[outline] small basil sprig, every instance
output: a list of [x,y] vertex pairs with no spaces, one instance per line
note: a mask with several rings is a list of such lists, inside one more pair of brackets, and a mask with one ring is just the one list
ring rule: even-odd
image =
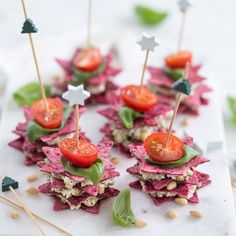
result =
[[168,14],[166,12],[162,12],[152,9],[149,7],[142,5],[138,5],[135,7],[135,11],[137,18],[138,16],[139,21],[145,25],[150,26],[154,26],[159,24],[166,18]]
[[89,180],[94,184],[98,184],[103,176],[104,174],[104,165],[103,161],[99,158],[88,168],[81,168],[73,165],[73,164],[63,157],[62,156],[61,162],[65,170],[71,174],[77,176],[82,176]]
[[236,98],[235,98],[231,96],[229,96],[227,100],[228,100],[228,105],[232,115],[232,119],[231,117],[233,124],[235,124],[236,126]]
[[34,143],[37,139],[45,135],[50,134],[54,132],[56,132],[63,128],[67,121],[71,113],[72,109],[70,106],[66,105],[64,108],[63,118],[61,124],[58,128],[54,129],[48,129],[41,126],[34,120],[32,120],[28,123],[27,128],[27,135],[30,141],[30,142]]
[[146,159],[149,163],[154,164],[160,166],[164,168],[174,168],[178,167],[187,163],[193,158],[201,154],[194,149],[187,145],[184,145],[184,154],[182,158],[176,161],[168,162],[157,162],[153,160],[149,157],[146,158]]
[[73,84],[76,85],[84,84],[87,80],[94,76],[95,76],[103,72],[106,66],[105,60],[103,60],[100,66],[95,70],[90,72],[84,71],[78,69],[73,66],[72,68],[73,72]]
[[177,80],[183,77],[183,70],[181,69],[174,69],[164,68],[164,70],[165,74],[171,78],[171,79],[176,80]]
[[143,114],[132,109],[126,106],[122,106],[119,110],[119,117],[121,120],[123,124],[127,129],[128,127],[128,129],[133,127],[133,124],[134,120],[135,120],[144,116]]
[[129,227],[134,226],[135,218],[133,212],[131,208],[131,201],[130,194],[131,196],[130,189],[125,189],[118,195],[114,203],[113,207],[113,211],[112,216],[115,223],[121,226],[125,227]]
[[[13,94],[13,97],[16,102],[17,103],[21,106],[28,105],[32,106],[34,102],[40,99],[41,99],[41,95],[40,90],[38,83],[29,83],[22,87]],[[49,86],[44,85],[45,92],[47,97],[49,97],[51,93],[50,88]]]

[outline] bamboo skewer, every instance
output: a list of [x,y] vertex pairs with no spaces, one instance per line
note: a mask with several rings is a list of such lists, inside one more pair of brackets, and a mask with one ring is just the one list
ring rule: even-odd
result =
[[184,30],[185,26],[186,18],[186,11],[183,11],[182,13],[182,17],[180,29],[178,38],[177,51],[177,52],[181,51],[183,39]]
[[[44,222],[60,231],[69,236],[73,236],[73,235],[65,230],[59,226],[58,226],[51,222],[32,212],[31,213],[32,215],[37,218]],[[12,200],[8,198],[1,194],[0,193],[0,198],[7,203],[7,204],[12,205],[17,208],[22,210],[25,211],[23,207]]]
[[91,36],[92,20],[92,0],[88,0],[88,12],[87,27],[87,46],[88,48],[91,47]]
[[[33,34],[29,33],[29,40],[31,47],[32,52],[33,54],[34,62],[37,74],[38,81],[42,98],[43,100],[45,110],[47,115],[49,111],[46,95],[45,91],[41,77],[40,71],[39,69],[38,62],[36,54],[36,52],[33,41],[32,35]],[[28,19],[27,14],[26,8],[25,5],[24,0],[21,0],[23,10],[25,19],[26,20]]]
[[[167,136],[163,147],[164,147],[164,150],[167,146],[170,138],[172,128],[176,117],[177,115],[178,110],[182,97],[183,94],[180,92],[178,92],[177,95],[177,99],[176,104],[174,108],[174,112],[172,117],[171,120],[168,130]],[[183,79],[187,79],[188,77],[188,73],[190,65],[190,63],[187,63],[186,65],[184,74]]]
[[145,59],[142,72],[141,77],[140,84],[139,93],[143,92],[142,91],[143,86],[144,82],[144,77],[147,65],[148,58],[149,54],[149,50],[146,51]]
[[77,104],[75,105],[75,109],[76,123],[76,134],[75,136],[76,140],[76,145],[78,150],[79,144],[79,104]]

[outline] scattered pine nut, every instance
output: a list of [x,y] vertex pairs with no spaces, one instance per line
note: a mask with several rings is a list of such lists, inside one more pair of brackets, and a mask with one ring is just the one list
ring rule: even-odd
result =
[[27,177],[27,181],[30,183],[36,181],[38,178],[39,177],[35,174],[33,174]]
[[187,117],[186,117],[182,120],[181,125],[185,127],[189,126],[189,121]]
[[175,203],[177,203],[179,205],[184,206],[188,204],[188,203],[187,199],[183,198],[175,198]]
[[11,210],[10,215],[11,218],[14,219],[18,219],[20,217],[20,213],[19,212],[15,210]]
[[166,215],[167,215],[168,218],[173,219],[177,218],[178,216],[177,212],[173,210],[169,210]]
[[105,190],[105,187],[99,185],[99,186],[98,190],[99,194],[103,194]]
[[231,183],[232,187],[236,187],[236,179],[235,178],[231,178]]
[[147,225],[146,222],[143,221],[139,219],[135,219],[135,223],[134,223],[136,227],[137,227],[141,228],[146,226]]
[[117,157],[113,157],[112,159],[111,157],[111,162],[116,165],[117,164],[121,163],[120,162],[119,158]]
[[30,195],[35,195],[35,196],[39,194],[39,190],[38,189],[34,187],[31,187],[27,189],[26,192]]
[[168,189],[166,190],[171,190],[176,188],[177,187],[177,183],[174,181],[173,181],[169,183],[166,188]]
[[203,214],[201,212],[193,210],[190,210],[190,215],[193,217],[198,219],[203,218]]

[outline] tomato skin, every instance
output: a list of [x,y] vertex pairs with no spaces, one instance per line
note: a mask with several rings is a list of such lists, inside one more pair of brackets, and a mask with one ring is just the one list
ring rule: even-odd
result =
[[98,148],[93,144],[89,142],[84,140],[80,140],[77,148],[76,141],[74,138],[67,138],[60,142],[59,144],[59,148],[61,152],[65,158],[76,166],[84,168],[88,168],[89,167],[97,160],[98,154]]
[[184,69],[185,67],[187,62],[192,63],[192,53],[189,51],[181,51],[174,54],[173,54],[165,58],[165,62],[166,66],[172,69],[179,69],[177,68]]
[[42,99],[35,102],[31,107],[31,111],[34,118],[38,124],[45,128],[51,129],[58,128],[60,125],[62,121],[63,117],[63,105],[60,99],[56,98],[47,98],[47,102],[49,110],[49,111],[47,114],[46,112],[43,101]]
[[150,91],[144,87],[143,87],[140,92],[140,86],[134,85],[128,85],[122,88],[120,93],[121,97],[126,105],[132,108],[137,111],[141,112],[145,112],[149,110],[155,106],[157,102],[157,98],[155,94],[154,94]]
[[93,47],[89,47],[81,51],[74,57],[73,61],[73,65],[78,69],[89,72],[92,71],[96,70],[101,64],[102,62],[102,58],[101,53],[99,49]]
[[166,146],[165,150],[163,146],[166,140],[167,134],[166,132],[157,132],[148,136],[144,142],[144,147],[147,153],[150,157],[153,160],[159,162],[168,162],[175,161],[181,159],[184,153],[184,144],[182,140],[181,140],[177,137],[171,134],[170,137],[167,147]]

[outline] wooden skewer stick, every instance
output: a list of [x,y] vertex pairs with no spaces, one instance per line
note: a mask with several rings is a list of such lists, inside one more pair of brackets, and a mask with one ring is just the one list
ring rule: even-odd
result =
[[[34,216],[32,214],[28,207],[27,207],[23,201],[14,189],[10,186],[9,189],[10,191],[15,197],[19,203],[23,208],[28,215],[29,217],[41,233],[43,236],[47,236],[43,229],[41,227],[38,223]],[[3,179],[3,176],[0,175],[0,178]]]
[[[37,58],[33,41],[32,35],[33,34],[29,33],[29,40],[31,47],[33,55],[35,67],[36,69],[38,81],[42,98],[43,99],[44,107],[46,111],[46,115],[49,111],[46,95],[45,91],[41,77],[40,71],[39,69],[38,62]],[[21,0],[23,10],[25,18],[26,21],[28,19],[27,14],[26,8],[25,5],[24,0]]]
[[91,45],[91,36],[92,20],[92,0],[88,0],[88,12],[87,27],[87,47],[90,47]]
[[182,16],[181,25],[178,38],[177,51],[178,52],[180,51],[182,46],[183,36],[185,26],[186,18],[186,11],[182,11]]
[[[176,104],[174,108],[174,112],[172,117],[171,120],[168,130],[167,136],[164,144],[164,148],[166,148],[168,144],[170,138],[171,132],[175,119],[177,115],[177,113],[182,97],[183,94],[180,92],[178,92],[177,95],[177,99]],[[190,63],[187,63],[186,65],[184,74],[183,79],[187,79],[188,77],[188,73],[190,65]]]
[[147,50],[146,52],[145,59],[142,72],[141,77],[140,84],[139,93],[141,93],[143,87],[144,81],[144,77],[147,65],[147,64],[149,53],[150,50]]
[[79,104],[77,104],[75,105],[75,109],[76,123],[76,134],[75,136],[76,140],[76,145],[78,150],[79,144]]
[[[45,219],[38,215],[32,212],[31,213],[32,215],[37,218],[44,222],[60,231],[69,236],[73,236],[73,235],[62,228],[61,227],[54,224],[46,219]],[[0,198],[10,205],[12,205],[19,209],[23,210],[24,212],[24,208],[15,202],[1,194],[0,193]]]

